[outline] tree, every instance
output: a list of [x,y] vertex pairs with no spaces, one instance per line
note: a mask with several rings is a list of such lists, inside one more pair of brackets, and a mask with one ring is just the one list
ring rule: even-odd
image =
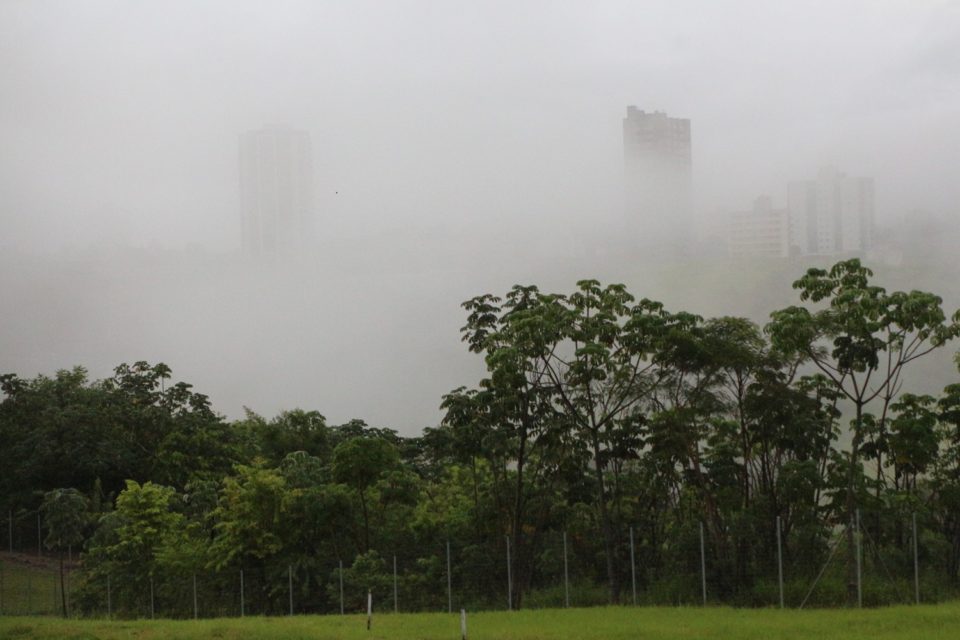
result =
[[274,464],[279,463],[287,454],[298,451],[303,451],[310,455],[323,460],[327,460],[332,449],[330,428],[327,426],[325,417],[317,411],[306,411],[299,409],[284,411],[268,422],[248,409],[245,420],[238,424],[240,428],[249,431],[256,446],[258,454]]
[[363,551],[370,551],[370,523],[366,492],[382,475],[395,468],[399,463],[399,457],[395,448],[388,442],[380,438],[360,437],[344,441],[336,447],[333,453],[332,468],[334,479],[353,488],[356,492],[360,502],[364,526]]
[[878,399],[882,402],[881,421],[885,418],[888,405],[900,391],[905,365],[928,354],[957,335],[960,311],[949,323],[941,307],[942,300],[934,294],[919,291],[887,293],[885,289],[871,284],[872,271],[862,266],[858,259],[837,262],[830,270],[814,268],[792,284],[803,300],[827,305],[817,310],[794,306],[773,313],[767,329],[775,346],[785,352],[797,352],[819,369],[855,408],[845,487],[846,497],[848,601],[856,601],[856,561],[853,523],[857,506],[857,475],[860,468],[860,449],[865,433],[865,410],[868,404]]
[[84,531],[89,519],[88,504],[84,496],[74,488],[60,488],[46,493],[41,508],[48,534],[44,542],[49,549],[55,549],[58,553],[62,613],[64,617],[68,617],[64,572],[64,551],[72,545],[78,545],[83,541]]
[[[512,606],[519,609],[530,573],[530,551],[526,543],[525,528],[531,528],[527,520],[527,504],[542,487],[537,482],[546,466],[545,447],[556,445],[568,430],[561,425],[562,417],[553,404],[555,393],[547,378],[544,363],[551,346],[559,342],[561,325],[549,313],[563,310],[553,304],[555,296],[542,294],[533,286],[514,286],[504,299],[488,294],[475,297],[462,305],[469,313],[467,323],[461,330],[462,340],[468,343],[470,351],[483,355],[489,376],[480,381],[478,390],[457,390],[445,396],[442,408],[446,409],[444,425],[452,428],[462,455],[483,450],[490,464],[499,512],[508,513],[507,529],[511,543],[511,571],[515,581]],[[477,470],[471,455],[471,466]]]
[[536,287],[514,286],[501,307],[499,297],[482,295],[463,304],[470,314],[462,335],[472,351],[484,354],[490,376],[480,384],[491,393],[490,405],[496,409],[492,424],[511,424],[518,444],[515,457],[517,486],[513,536],[518,559],[523,557],[520,531],[523,477],[528,444],[551,442],[572,456],[589,459],[595,487],[595,503],[602,536],[611,601],[618,602],[620,589],[617,535],[609,504],[617,499],[617,483],[607,487],[607,469],[619,470],[619,456],[634,456],[639,440],[634,437],[624,438],[636,424],[638,410],[662,379],[665,370],[655,357],[666,336],[683,330],[693,317],[667,314],[660,303],[644,299],[637,304],[622,284],[603,287],[595,279],[577,282],[577,291],[568,296],[541,293]]

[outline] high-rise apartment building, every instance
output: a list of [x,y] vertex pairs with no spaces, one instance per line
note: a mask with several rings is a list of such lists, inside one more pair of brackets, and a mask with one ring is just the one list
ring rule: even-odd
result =
[[626,214],[628,232],[638,244],[672,251],[688,245],[693,233],[692,165],[690,120],[670,117],[659,111],[649,113],[629,105],[623,124]]
[[312,229],[313,176],[311,143],[308,132],[282,127],[268,127],[241,135],[239,159],[242,218],[242,244],[244,252],[254,256],[289,254],[302,248]]
[[789,253],[789,227],[787,210],[774,208],[770,197],[763,196],[756,199],[751,210],[729,213],[727,232],[728,251],[731,256],[744,257],[787,257]]
[[871,247],[873,236],[874,202],[874,184],[871,178],[850,177],[828,166],[820,170],[815,180],[791,182],[788,186],[787,202],[789,214],[791,245],[791,251],[803,255],[828,255],[865,251]]

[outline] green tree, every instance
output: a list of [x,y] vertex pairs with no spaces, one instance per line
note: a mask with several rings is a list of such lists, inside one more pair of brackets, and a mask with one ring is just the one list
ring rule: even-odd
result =
[[949,322],[942,308],[942,299],[933,294],[919,291],[888,293],[884,288],[871,284],[872,271],[862,266],[858,259],[837,262],[830,270],[812,268],[792,286],[800,292],[800,300],[827,305],[816,310],[794,306],[773,313],[767,329],[775,346],[785,352],[797,352],[819,369],[854,406],[855,416],[852,422],[852,440],[848,459],[846,483],[847,559],[848,600],[855,603],[857,591],[853,520],[857,506],[857,492],[861,447],[865,433],[865,411],[868,404],[879,398],[884,404],[882,415],[886,415],[886,407],[899,392],[906,365],[928,354],[957,335],[960,312]]
[[83,540],[84,532],[89,520],[88,504],[86,499],[77,489],[68,488],[54,490],[46,493],[41,507],[41,511],[48,534],[44,542],[47,547],[57,551],[58,557],[62,612],[64,618],[68,617],[64,571],[64,554],[68,547],[80,544]]
[[334,479],[353,488],[360,502],[363,521],[363,552],[370,551],[370,519],[368,506],[367,491],[384,474],[397,467],[399,460],[398,452],[392,444],[380,438],[358,437],[340,443],[333,452],[332,469]]
[[178,496],[173,488],[149,482],[140,483],[129,479],[125,488],[116,498],[116,509],[101,516],[97,529],[88,544],[83,566],[87,578],[80,594],[80,600],[97,607],[109,577],[116,588],[114,600],[116,610],[137,613],[145,612],[149,604],[143,595],[149,593],[149,581],[163,572],[164,566],[160,559],[163,550],[168,547],[176,548],[182,546],[186,522],[184,516],[176,510]]

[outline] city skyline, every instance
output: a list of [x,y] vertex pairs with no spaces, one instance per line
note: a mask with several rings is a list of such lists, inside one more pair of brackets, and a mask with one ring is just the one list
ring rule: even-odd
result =
[[[625,283],[639,294],[700,314],[743,313],[759,321],[773,305],[769,291],[791,291],[763,284],[780,272],[784,281],[828,259],[769,261],[741,277],[742,262],[725,262],[722,228],[708,230],[688,258],[673,266],[647,252],[622,249],[640,238],[625,232],[625,165],[622,122],[627,104],[691,121],[694,228],[720,227],[728,211],[747,211],[758,194],[770,194],[774,209],[783,209],[788,181],[813,178],[823,164],[875,180],[876,249],[902,243],[906,265],[952,250],[960,183],[954,176],[960,145],[957,47],[960,8],[939,3],[831,3],[828,11],[781,3],[616,2],[602,6],[483,3],[469,7],[427,1],[263,4],[214,0],[200,4],[29,1],[1,3],[0,128],[0,292],[7,308],[0,344],[8,369],[31,374],[84,363],[98,377],[119,361],[164,361],[204,389],[232,416],[243,416],[242,402],[264,413],[291,406],[314,406],[339,420],[359,406],[370,420],[413,427],[435,419],[437,396],[468,377],[458,330],[464,319],[460,303],[479,293],[535,282],[546,291],[563,291],[582,277]],[[285,123],[311,135],[315,210],[320,228],[312,255],[285,265],[244,258],[238,137],[267,123]],[[929,287],[956,297],[953,278],[937,273]],[[914,210],[926,210],[937,224],[917,225]],[[731,303],[731,287],[745,291]]]

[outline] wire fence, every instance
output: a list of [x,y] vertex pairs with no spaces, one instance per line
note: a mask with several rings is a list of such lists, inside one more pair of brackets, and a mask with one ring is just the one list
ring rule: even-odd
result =
[[958,592],[944,565],[942,543],[933,532],[920,530],[915,514],[900,522],[886,522],[881,531],[857,520],[816,540],[804,540],[802,531],[785,532],[778,518],[771,528],[776,542],[767,558],[740,551],[736,537],[711,535],[710,526],[698,521],[687,523],[673,539],[654,545],[633,526],[622,531],[611,582],[604,554],[595,536],[553,530],[522,540],[519,550],[511,537],[475,544],[450,541],[404,549],[374,549],[350,558],[298,556],[296,562],[272,558],[218,570],[205,567],[129,568],[119,573],[87,568],[71,549],[64,553],[62,578],[59,555],[10,537],[6,555],[0,557],[0,615],[60,615],[65,609],[73,615],[114,618],[208,618],[241,616],[364,613],[371,598],[375,612],[443,612],[596,606],[616,602],[626,605],[726,605],[783,608],[861,606],[943,600]]

